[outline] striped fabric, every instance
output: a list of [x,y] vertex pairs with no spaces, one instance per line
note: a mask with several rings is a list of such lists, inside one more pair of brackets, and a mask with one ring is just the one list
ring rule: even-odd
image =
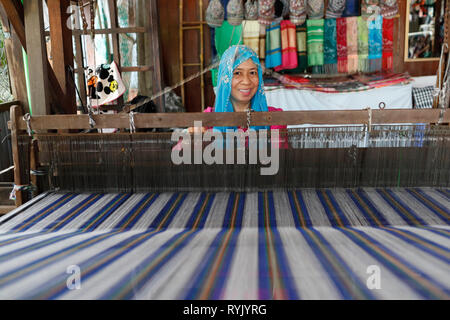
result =
[[[394,189],[361,188],[357,189],[309,189],[252,193],[188,193],[96,194],[49,193],[1,218],[0,223],[0,298],[7,299],[284,299],[450,299],[450,189],[415,188]],[[80,267],[81,282],[78,290],[68,289],[71,266]],[[371,266],[377,266],[381,273],[380,288],[371,290],[368,286]]]

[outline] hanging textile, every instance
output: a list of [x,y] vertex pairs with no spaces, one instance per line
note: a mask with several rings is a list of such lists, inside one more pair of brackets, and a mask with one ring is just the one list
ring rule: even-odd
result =
[[280,22],[273,22],[267,30],[266,39],[266,57],[265,61],[266,65],[266,68],[274,68],[282,64],[281,45],[280,40],[281,42],[281,37]]
[[219,0],[211,0],[207,8],[206,13],[206,18],[205,18],[208,25],[212,28],[220,27],[222,24],[224,20],[225,11],[224,8]]
[[358,22],[358,72],[369,72],[369,66],[368,57],[369,51],[368,36],[369,38],[367,20],[360,16],[357,18]]
[[396,0],[381,0],[380,4],[381,8],[381,14],[383,17],[384,21],[387,19],[391,19],[398,14],[398,1]]
[[[222,55],[229,47],[233,45],[242,44],[242,26],[232,26],[225,20],[222,25],[222,26],[215,29],[215,44],[218,56],[219,60]],[[212,72],[212,82],[214,87],[218,86],[217,85],[217,79],[218,69],[214,69],[210,72]]]
[[121,77],[121,75],[115,62],[108,64],[102,64],[96,68],[88,68],[86,72],[86,76],[88,88],[90,103],[91,107],[98,107],[112,102],[116,100],[125,93],[126,89]]
[[[309,19],[307,21],[307,38],[308,60],[308,66],[315,66],[322,67],[324,63],[324,54],[323,50],[324,36],[324,19],[317,19],[313,20]],[[321,68],[316,68],[317,74]]]
[[307,13],[308,19],[322,19],[324,15],[324,0],[307,0]]
[[261,61],[261,63],[265,65],[266,47],[266,29],[267,29],[266,25],[262,24],[260,24],[259,29],[259,57]]
[[370,72],[380,71],[382,67],[382,31],[383,19],[381,15],[377,15],[374,20],[368,19],[369,39],[369,68]]
[[297,58],[297,68],[289,70],[286,70],[286,73],[293,74],[295,74],[304,73],[308,67],[307,52],[306,30],[307,31],[306,25],[306,21],[304,24],[296,26],[296,36]]
[[246,20],[243,23],[243,41],[245,45],[246,45],[255,51],[255,52],[259,57],[259,37],[260,25],[258,21],[254,21]]
[[290,69],[295,69],[298,65],[297,55],[296,38],[296,32],[295,25],[291,21],[287,20],[283,20],[280,24],[281,30],[281,36],[282,58],[282,65],[278,67],[275,67],[275,71],[285,70]]
[[337,55],[336,20],[334,19],[325,19],[324,26],[324,72],[328,74],[337,74]]
[[[359,10],[360,8],[360,0],[346,0],[345,8],[342,16],[345,17],[359,16],[360,14]],[[365,0],[361,0],[363,1]]]
[[338,18],[342,16],[344,10],[346,5],[346,1],[344,0],[329,0],[328,5],[328,7],[326,13],[326,17],[327,19],[334,18]]
[[237,26],[241,25],[242,22],[244,18],[244,7],[243,0],[232,0],[228,3],[227,8],[227,21],[231,24],[229,25]]
[[358,68],[358,44],[357,17],[348,17],[346,22],[347,26],[347,65],[348,73],[356,73]]
[[337,18],[336,20],[337,42],[337,46],[338,72],[341,73],[347,73],[348,68],[347,67],[347,34],[346,19],[344,18]]
[[266,25],[270,25],[273,19],[274,19],[275,12],[274,3],[275,5],[275,0],[259,0],[259,8],[258,6],[259,14],[259,22],[262,24]]
[[257,20],[258,18],[258,1],[256,0],[247,0],[245,4],[245,19],[248,20]]
[[391,71],[393,68],[393,35],[394,19],[383,19],[382,34],[383,35],[382,42],[382,69],[385,71]]
[[379,0],[362,0],[361,3],[361,16],[365,17],[366,18],[370,17],[374,17],[379,14],[380,14],[381,10],[379,6]]
[[290,19],[292,23],[297,26],[304,24],[306,20],[306,10],[305,1],[307,0],[290,0]]
[[228,15],[226,8],[227,10],[228,3],[231,1],[229,0],[220,0],[221,3],[223,8],[224,8],[224,20],[227,20],[228,18],[227,14]]

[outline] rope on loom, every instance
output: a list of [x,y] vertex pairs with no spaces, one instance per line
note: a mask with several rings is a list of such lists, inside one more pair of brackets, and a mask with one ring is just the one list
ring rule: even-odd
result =
[[32,184],[26,185],[15,185],[15,183],[9,197],[10,200],[15,201],[16,199],[16,195],[17,191],[26,191],[33,192],[37,190],[37,188],[36,186]]

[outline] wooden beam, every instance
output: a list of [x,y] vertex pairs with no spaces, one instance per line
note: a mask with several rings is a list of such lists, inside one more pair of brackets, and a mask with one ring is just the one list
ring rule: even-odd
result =
[[10,108],[15,105],[20,105],[21,103],[22,102],[15,100],[17,101],[13,101],[5,103],[0,104],[0,112],[3,112],[10,111]]
[[24,1],[24,21],[28,56],[30,85],[30,94],[31,106],[33,115],[41,115],[50,114],[50,101],[48,89],[48,61],[46,51],[46,44],[43,32],[44,28],[43,13],[43,6],[42,1],[38,0],[39,1]]
[[[325,110],[323,111],[295,111],[273,112],[256,112],[251,114],[251,125],[261,126],[276,125],[299,125],[303,124],[320,125],[337,125],[368,124],[369,114],[367,110],[345,110],[335,111]],[[134,120],[136,128],[160,128],[189,127],[194,125],[194,121],[202,121],[202,125],[206,127],[219,126],[246,126],[247,120],[246,113],[240,112],[226,113],[214,112],[210,113],[171,113],[135,114]],[[438,123],[442,110],[434,109],[390,109],[388,110],[372,110],[372,124],[411,123]],[[88,115],[53,115],[49,116],[33,116],[30,121],[32,130],[90,129]],[[108,128],[130,128],[129,113],[94,115],[93,118],[96,123],[95,128],[101,129]],[[450,123],[450,111],[443,114],[441,123]],[[21,130],[26,130],[26,122],[19,118],[17,128]]]
[[[117,34],[113,34],[112,37],[113,51],[114,61],[117,65],[120,71],[121,71],[121,59],[120,54],[119,35]],[[111,28],[117,28],[118,26],[117,9],[117,1],[115,0],[108,0],[109,11],[110,13],[110,18]],[[123,105],[124,101],[123,96],[116,100],[119,105]]]
[[[143,27],[128,27],[124,28],[113,28],[95,29],[94,32],[95,35],[106,34],[117,34],[138,33],[145,33],[147,32],[145,28]],[[83,35],[91,35],[91,30],[85,30],[77,28],[76,28],[72,30],[72,35],[76,36]],[[50,32],[45,32],[45,35],[50,35]]]
[[[159,34],[158,9],[157,2],[156,0],[154,1],[146,1],[146,11],[148,15],[147,19],[148,25],[147,24],[150,39],[153,67],[153,74],[152,89],[154,95],[159,93],[163,91],[164,85],[164,80],[162,76],[162,69],[161,52]],[[164,96],[160,96],[155,102],[159,113],[165,112],[165,107]]]
[[69,67],[73,69],[73,60],[74,62],[72,36],[71,30],[68,29],[67,24],[69,17],[67,10],[70,5],[70,0],[48,0],[47,3],[49,14],[52,62],[52,66],[61,88],[65,96],[64,102],[62,105],[65,114],[75,114],[77,110],[76,106],[75,87],[73,81],[67,71]]
[[[18,106],[12,106],[10,110],[11,126],[11,137],[12,151],[14,167],[14,184],[18,186],[22,185],[24,183],[21,179],[21,170],[19,149],[18,140],[18,135],[21,134],[20,129],[18,129],[18,125],[20,120],[22,116],[22,109]],[[23,200],[22,191],[16,191],[16,198],[15,203],[17,207],[23,204]]]
[[[24,49],[28,54],[27,48],[25,28],[24,19],[24,9],[22,4],[17,0],[0,0],[0,3],[3,7],[13,28],[14,29],[21,44]],[[48,78],[50,82],[52,88],[51,92],[53,100],[52,106],[59,110],[53,110],[59,112],[64,112],[56,107],[64,101],[64,95],[56,77],[51,67],[49,62],[47,61]]]

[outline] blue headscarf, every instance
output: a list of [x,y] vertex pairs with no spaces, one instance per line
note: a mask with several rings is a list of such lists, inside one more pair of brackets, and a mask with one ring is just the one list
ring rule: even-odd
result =
[[[262,112],[268,111],[267,102],[263,87],[263,71],[257,54],[250,48],[244,45],[233,45],[223,53],[220,63],[218,77],[218,82],[214,112],[234,112],[233,106],[230,100],[231,92],[231,86],[234,70],[242,63],[250,59],[254,62],[258,69],[259,83],[258,89],[251,101],[251,107],[253,111]],[[214,127],[214,129],[225,133],[227,129],[236,129],[236,127]],[[264,129],[269,129],[269,127],[261,126],[252,126],[251,128],[255,130]]]

